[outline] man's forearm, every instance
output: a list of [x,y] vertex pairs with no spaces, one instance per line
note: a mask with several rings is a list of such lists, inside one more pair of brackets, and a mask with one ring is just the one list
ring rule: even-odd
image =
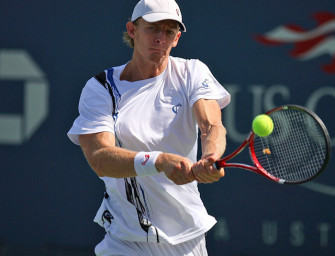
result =
[[221,156],[224,152],[226,148],[226,131],[225,127],[221,124],[222,125],[211,125],[207,132],[201,135],[202,149],[202,155],[204,156],[215,153],[219,154]]
[[96,173],[99,177],[104,177],[123,178],[137,176],[134,167],[134,158],[137,153],[120,148],[114,147],[107,147],[105,148],[101,148],[95,151],[89,156],[90,153],[83,151],[91,167]]

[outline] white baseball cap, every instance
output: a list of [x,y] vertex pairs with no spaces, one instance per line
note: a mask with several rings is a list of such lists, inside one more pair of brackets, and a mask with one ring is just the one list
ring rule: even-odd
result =
[[184,32],[186,32],[186,28],[182,21],[182,15],[178,5],[175,0],[142,0],[137,3],[134,9],[131,19],[131,21],[135,21],[137,19],[141,17],[148,22],[155,22],[163,20],[174,20],[180,23],[180,29]]

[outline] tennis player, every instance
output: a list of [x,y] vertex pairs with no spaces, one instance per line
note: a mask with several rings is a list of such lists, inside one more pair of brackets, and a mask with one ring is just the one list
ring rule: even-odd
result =
[[[170,56],[171,49],[177,46],[182,31],[186,30],[179,7],[174,0],[140,0],[135,7],[131,19],[127,24],[124,39],[134,50],[131,60],[123,65],[105,70],[88,81],[82,91],[79,104],[79,115],[68,133],[69,138],[75,143],[80,145],[87,160],[93,170],[105,183],[106,191],[101,205],[94,220],[107,230],[105,237],[95,248],[96,255],[105,256],[115,255],[172,256],[176,255],[201,256],[207,255],[205,234],[216,222],[215,218],[208,214],[203,204],[197,187],[197,183],[211,183],[219,180],[225,174],[223,169],[217,170],[212,165],[224,152],[226,144],[226,132],[221,120],[221,110],[230,102],[230,95],[214,77],[207,66],[199,60],[178,58]],[[199,128],[201,133],[202,157],[197,161],[197,141]]]

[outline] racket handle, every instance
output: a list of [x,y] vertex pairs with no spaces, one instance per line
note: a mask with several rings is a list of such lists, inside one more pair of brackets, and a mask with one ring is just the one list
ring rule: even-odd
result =
[[219,163],[217,160],[213,165],[214,168],[219,169],[221,168]]

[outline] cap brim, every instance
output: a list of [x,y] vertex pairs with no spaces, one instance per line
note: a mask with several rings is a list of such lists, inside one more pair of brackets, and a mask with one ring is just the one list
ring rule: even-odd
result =
[[186,32],[186,28],[184,24],[179,20],[174,17],[176,16],[166,13],[151,13],[149,14],[143,15],[142,17],[145,21],[150,22],[157,22],[163,20],[174,20],[178,22],[180,26],[180,29],[184,32]]

